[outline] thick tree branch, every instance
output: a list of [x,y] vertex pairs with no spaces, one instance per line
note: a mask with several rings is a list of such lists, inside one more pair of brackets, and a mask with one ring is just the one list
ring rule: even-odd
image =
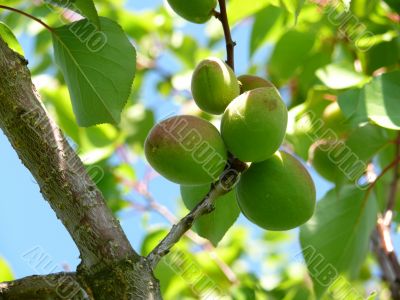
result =
[[153,250],[148,256],[151,265],[156,266],[163,256],[169,253],[170,250],[192,226],[195,220],[202,216],[211,212],[215,209],[214,204],[217,199],[218,198],[233,189],[238,180],[240,175],[248,166],[244,163],[236,159],[232,159],[228,164],[229,168],[227,168],[220,180],[211,187],[210,191],[198,205],[182,219],[176,224],[175,224],[167,235]]
[[218,0],[220,9],[220,12],[214,12],[214,16],[219,19],[222,24],[223,29],[225,38],[226,49],[227,53],[227,63],[234,71],[234,48],[236,44],[232,39],[227,13],[225,0]]
[[82,289],[77,281],[76,274],[74,273],[58,273],[49,275],[41,276],[36,275],[9,282],[0,283],[0,298],[6,300],[14,300],[33,299],[37,300],[44,299],[69,299],[76,300],[87,299],[87,295]]
[[102,195],[96,185],[88,175],[84,166],[76,154],[69,145],[61,132],[54,122],[50,119],[37,94],[31,80],[26,60],[11,50],[0,38],[0,127],[8,138],[22,162],[30,171],[36,180],[44,197],[48,202],[68,231],[79,249],[82,262],[78,268],[77,278],[88,294],[95,299],[160,299],[158,282],[154,278],[151,269],[145,260],[133,250],[120,225],[106,205]]
[[87,174],[85,168],[79,158],[68,144],[57,126],[50,118],[39,100],[39,96],[35,91],[30,79],[30,73],[26,66],[27,61],[17,54],[11,51],[4,42],[0,39],[0,127],[6,135],[23,163],[30,171],[39,185],[42,193],[71,235],[80,251],[82,261],[85,267],[91,268],[100,264],[109,263],[131,256],[136,256],[120,226],[107,207],[101,194],[94,183]]

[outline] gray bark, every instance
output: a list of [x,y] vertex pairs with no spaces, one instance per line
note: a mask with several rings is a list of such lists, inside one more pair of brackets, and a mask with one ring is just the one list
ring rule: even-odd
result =
[[0,283],[0,299],[9,300],[18,300],[49,299],[63,299],[80,300],[87,299],[86,294],[77,281],[75,273],[59,273],[42,276],[34,275],[10,282]]

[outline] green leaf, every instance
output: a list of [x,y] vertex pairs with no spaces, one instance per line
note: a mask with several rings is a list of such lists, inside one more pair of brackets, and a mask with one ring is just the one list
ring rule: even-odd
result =
[[360,160],[367,162],[385,146],[387,145],[391,138],[385,129],[378,126],[368,124],[361,127],[356,128],[349,136],[345,143]]
[[14,278],[13,272],[12,272],[11,268],[4,258],[0,257],[0,282],[9,281],[13,280]]
[[314,44],[315,38],[313,34],[309,32],[302,32],[294,30],[290,30],[282,36],[276,45],[271,56],[268,67],[268,70],[274,82],[277,81],[281,84],[285,83],[290,77],[294,75],[297,70],[304,62],[307,58]]
[[351,52],[342,44],[337,44],[332,54],[332,63],[321,68],[316,71],[317,77],[328,87],[332,89],[342,89],[352,87],[360,84],[369,78],[363,74],[356,71],[354,65],[354,60]]
[[335,284],[341,274],[347,275],[352,278],[358,273],[368,251],[370,235],[375,225],[376,217],[378,208],[375,199],[371,197],[366,198],[365,192],[353,187],[347,186],[338,194],[335,189],[328,192],[322,200],[318,202],[315,215],[304,225],[300,228],[300,240],[304,258],[306,262],[309,272],[314,284],[314,289],[318,297],[322,296],[327,288]]
[[353,66],[349,64],[330,64],[316,71],[316,75],[326,86],[332,89],[342,89],[355,86],[363,82],[367,77],[364,75],[355,71]]
[[366,300],[376,300],[378,295],[377,292],[372,292],[368,297]]
[[69,9],[85,17],[92,22],[98,27],[101,27],[100,20],[94,3],[93,0],[73,0],[69,1],[61,0],[44,0],[47,2],[54,5]]
[[115,151],[117,144],[121,142],[121,138],[118,131],[115,128],[115,127],[109,124],[103,124],[88,128],[80,128],[80,142],[79,155],[84,164],[93,164],[105,159],[111,156]]
[[400,71],[396,71],[389,73],[383,74],[374,78],[371,82],[367,84],[361,89],[350,90],[345,92],[340,95],[338,100],[341,108],[346,116],[355,119],[360,122],[363,121],[370,120],[380,126],[391,129],[400,130],[400,103],[399,99],[400,91]]
[[343,3],[345,8],[346,12],[348,12],[350,8],[351,0],[342,0]]
[[[209,214],[203,216],[195,221],[193,229],[201,236],[211,241],[215,247],[223,237],[230,227],[231,227],[238,217],[240,212],[236,199],[234,190],[219,198],[215,202],[215,210]],[[194,208],[206,195],[210,189],[210,185],[202,185],[200,186],[181,186],[181,196],[186,207],[190,210]]]
[[149,132],[155,123],[155,118],[154,113],[152,110],[145,108],[142,104],[138,103],[130,107],[124,112],[121,123],[121,127],[126,135],[126,142],[133,147],[134,151],[137,152],[142,150],[145,140]]
[[397,0],[384,0],[384,2],[385,2],[396,12],[400,14],[400,2]]
[[96,9],[93,0],[75,0],[74,4],[77,9],[76,11],[83,16],[84,16],[94,23],[100,27],[101,27],[100,20]]
[[114,213],[116,213],[125,208],[130,207],[131,203],[124,199],[121,190],[119,186],[121,180],[118,168],[120,167],[113,167],[103,162],[94,164],[86,166],[88,172],[92,179],[100,190],[106,199],[107,205]]
[[278,7],[274,6],[267,6],[256,14],[254,22],[252,29],[250,43],[250,55],[253,55],[259,47],[263,45],[264,43],[273,32],[277,28],[281,29],[282,23],[277,21],[281,20],[282,13],[282,9]]
[[56,86],[55,88],[51,88],[45,87],[40,89],[40,93],[42,97],[45,102],[46,106],[52,114],[58,125],[62,130],[66,134],[71,138],[80,146],[80,129],[77,125],[74,116],[67,88],[64,84],[61,86]]
[[282,0],[284,5],[289,12],[295,15],[295,25],[297,22],[297,20],[301,10],[304,4],[305,0]]
[[253,1],[250,6],[249,3],[247,0],[231,0],[230,2],[229,0],[228,8],[227,8],[229,20],[231,24],[234,24],[241,20],[245,18],[253,15],[262,9],[267,6],[269,1]]
[[102,29],[101,32],[87,20],[82,20],[54,29],[53,39],[55,59],[62,71],[68,86],[71,97],[74,113],[80,126],[90,126],[102,123],[119,123],[121,112],[129,96],[136,68],[136,51],[119,25],[110,19],[100,18]]
[[9,27],[5,24],[1,22],[0,23],[0,38],[2,38],[8,45],[11,49],[22,55],[24,55],[22,48],[14,35]]

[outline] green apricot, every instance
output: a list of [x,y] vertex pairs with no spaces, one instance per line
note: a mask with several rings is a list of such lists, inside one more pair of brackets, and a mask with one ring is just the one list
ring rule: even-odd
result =
[[274,87],[274,85],[269,81],[258,76],[250,75],[242,75],[237,78],[241,85],[241,93],[252,90],[257,88],[266,87]]
[[145,142],[145,155],[150,165],[163,176],[173,182],[186,185],[196,185],[210,183],[218,179],[220,175],[223,171],[227,161],[227,151],[218,130],[209,122],[197,117],[186,115],[171,117],[155,125],[150,132]]
[[240,94],[240,89],[239,84],[235,75],[231,68],[219,58],[209,58],[200,62],[197,66],[192,77],[191,88],[194,100],[199,107],[204,111],[213,114],[222,114],[231,101]]
[[[348,154],[348,151],[343,151],[346,146],[345,142],[341,140],[320,140],[314,143],[310,149],[310,159],[311,164],[316,171],[320,175],[327,180],[333,182],[341,182],[345,180],[345,174],[340,167],[342,162],[346,163],[345,159]],[[344,168],[348,166],[344,165],[341,167]]]
[[316,190],[312,179],[305,167],[294,157],[286,152],[278,151],[272,157],[265,161],[258,163],[253,163],[248,170],[243,173],[237,187],[237,197],[239,206],[242,212],[250,221],[263,228],[269,230],[288,230],[299,226],[307,221],[314,214],[316,199]]
[[242,161],[249,162],[257,162],[262,161],[272,156],[278,149],[282,143],[286,131],[288,115],[287,109],[276,88],[269,87],[255,89],[244,93],[233,100],[224,112],[221,123],[221,133],[225,143],[229,151]]
[[172,9],[180,16],[185,19],[191,22],[200,24],[206,22],[210,19],[217,4],[217,0],[167,0]]
[[351,127],[348,121],[341,111],[340,107],[336,101],[328,105],[324,110],[322,115],[322,119],[324,122],[325,127],[328,128],[332,129],[335,133],[340,134],[341,134],[349,130]]

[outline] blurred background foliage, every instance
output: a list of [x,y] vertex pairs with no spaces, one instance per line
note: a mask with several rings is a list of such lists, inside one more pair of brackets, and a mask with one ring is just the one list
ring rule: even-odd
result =
[[[236,62],[238,74],[255,74],[271,80],[279,88],[290,111],[290,119],[284,149],[295,154],[306,162],[310,159],[309,150],[315,140],[310,138],[316,129],[311,125],[305,128],[303,117],[309,113],[321,118],[325,107],[338,99],[341,110],[349,121],[345,130],[339,130],[339,135],[363,161],[371,162],[377,174],[394,159],[394,131],[400,129],[400,77],[399,73],[400,43],[399,35],[400,9],[398,1],[365,0],[339,1],[318,0],[310,1],[276,0],[249,1],[245,0],[229,0],[228,14],[234,38],[237,43]],[[170,225],[187,212],[174,186],[156,175],[146,163],[143,156],[143,145],[146,135],[155,122],[172,114],[195,114],[218,124],[218,120],[196,108],[190,94],[190,80],[193,69],[200,60],[208,56],[225,57],[222,27],[215,18],[204,25],[190,24],[178,17],[161,1],[148,1],[135,5],[129,0],[95,0],[99,15],[109,17],[120,24],[137,49],[137,71],[130,98],[123,112],[121,123],[117,126],[107,124],[88,128],[78,128],[73,114],[65,81],[54,63],[50,33],[38,24],[20,15],[0,9],[0,20],[10,28],[23,46],[35,84],[47,109],[67,136],[100,188],[114,213],[119,217],[133,214],[134,218],[142,218],[143,227],[135,229],[143,235],[141,251],[145,255],[164,236]],[[191,232],[179,243],[157,268],[156,275],[160,280],[165,299],[198,299],[201,292],[214,297],[225,295],[223,299],[315,299],[312,282],[301,254],[297,230],[286,232],[261,232],[240,216],[216,248],[208,241]],[[389,299],[390,294],[372,253],[354,253],[358,246],[354,245],[353,249],[343,254],[348,264],[339,268],[340,273],[347,274],[353,288],[365,298],[374,291],[379,291],[379,299]],[[41,19],[54,28],[81,18],[77,14],[36,1],[7,0],[0,3],[21,9]],[[328,183],[311,169],[320,199],[330,187],[346,198],[345,182]],[[377,184],[374,194],[383,209],[391,176],[389,171]],[[343,230],[343,214],[335,207],[331,212],[338,217],[327,225],[333,232]],[[5,260],[0,259],[0,281],[12,279],[13,275]],[[339,299],[339,293],[332,286],[323,299]],[[164,203],[159,199],[171,192],[177,200],[173,203]],[[362,258],[359,265],[350,263],[358,255]],[[340,240],[334,240],[338,249],[345,247]],[[211,282],[203,288],[199,283],[202,279]],[[385,73],[392,77],[385,81],[380,76]],[[155,214],[163,217],[155,220],[150,217]],[[361,235],[371,233],[359,228]],[[329,237],[316,236],[321,240]]]

